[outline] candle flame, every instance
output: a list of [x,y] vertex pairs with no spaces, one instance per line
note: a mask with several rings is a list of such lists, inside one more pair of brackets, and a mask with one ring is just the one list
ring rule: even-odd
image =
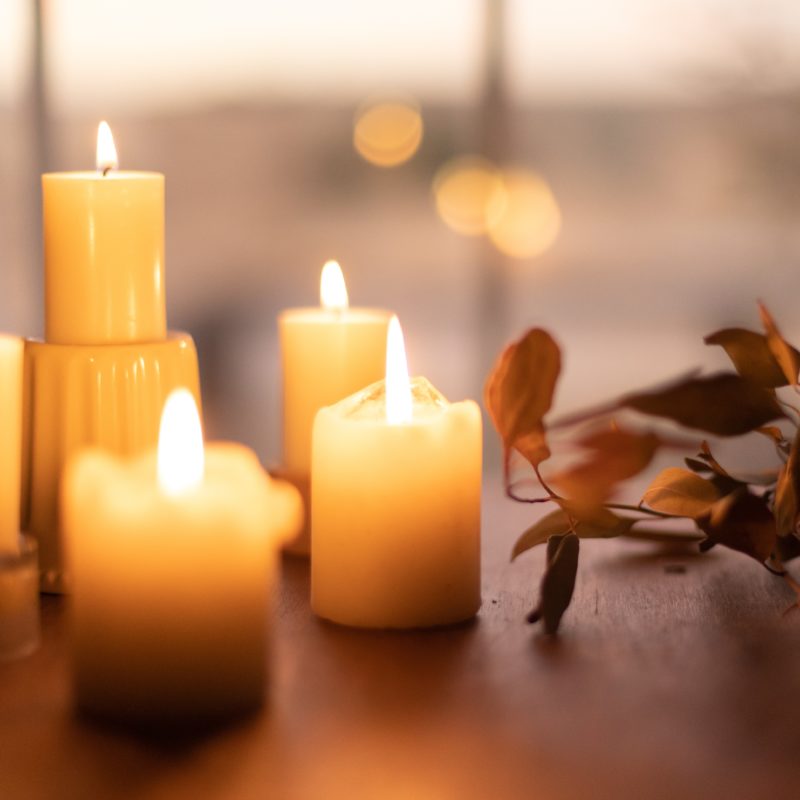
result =
[[324,264],[321,274],[320,285],[320,298],[321,304],[325,309],[341,311],[348,309],[348,296],[343,274],[338,262],[331,260]]
[[109,170],[118,168],[118,159],[115,145],[110,127],[106,121],[101,121],[98,127],[96,155],[96,169],[104,174]]
[[399,424],[410,422],[412,418],[412,399],[405,348],[401,326],[397,317],[393,316],[388,327],[386,357],[386,378],[385,382],[386,400],[386,419],[389,424]]
[[161,419],[157,458],[157,473],[159,485],[166,494],[173,496],[184,494],[202,483],[204,471],[204,450],[200,419],[193,395],[187,389],[177,389],[169,395],[165,404]]

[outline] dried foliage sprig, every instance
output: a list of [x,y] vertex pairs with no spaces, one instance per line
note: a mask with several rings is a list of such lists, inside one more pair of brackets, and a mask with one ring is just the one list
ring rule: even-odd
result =
[[[785,563],[800,554],[800,410],[777,393],[799,395],[800,352],[786,342],[767,308],[758,304],[764,333],[738,328],[718,330],[703,341],[724,348],[736,371],[703,376],[695,373],[655,389],[627,394],[608,404],[546,424],[561,366],[561,353],[551,334],[534,327],[501,353],[485,384],[485,404],[504,445],[503,476],[507,496],[522,503],[552,503],[559,506],[525,531],[514,545],[512,557],[547,542],[547,559],[536,607],[527,618],[531,622],[542,621],[546,633],[556,633],[574,590],[581,538],[628,537],[653,541],[697,541],[702,552],[719,545],[743,552],[786,581],[800,597],[800,588],[785,569]],[[777,466],[764,474],[749,476],[732,474],[717,461],[706,441],[696,444],[650,430],[626,429],[617,424],[612,415],[631,410],[645,416],[669,420],[681,427],[721,437],[735,437],[755,432],[773,441]],[[661,449],[692,449],[683,466],[666,468],[653,479],[636,506],[610,501],[620,483],[642,472]],[[586,454],[582,461],[544,478],[540,466],[551,457],[548,430],[574,431],[579,426],[582,434],[573,433],[573,442]],[[519,453],[531,466],[543,493],[533,497],[523,496],[513,479],[512,454]],[[664,526],[674,519],[691,520],[695,530],[668,530]],[[586,422],[598,426],[585,434]],[[787,439],[784,428],[795,431]]]

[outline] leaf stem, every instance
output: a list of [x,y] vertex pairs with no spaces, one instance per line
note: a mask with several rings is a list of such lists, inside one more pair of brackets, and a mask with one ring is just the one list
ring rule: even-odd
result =
[[664,519],[674,519],[676,515],[671,515],[660,512],[641,506],[634,506],[626,504],[616,503],[605,503],[604,507],[611,509],[621,510],[644,513],[656,517]]
[[551,496],[537,497],[525,497],[518,495],[514,492],[514,484],[507,484],[505,488],[505,493],[508,498],[516,502],[533,504],[540,503],[549,502],[553,499]]
[[548,429],[553,430],[569,427],[592,420],[619,410],[620,406],[619,402],[612,401],[608,403],[594,407],[594,408],[565,415],[555,420],[548,424]]
[[562,499],[559,495],[552,490],[550,486],[546,483],[541,474],[537,464],[534,469],[536,476],[542,486],[548,494],[550,498],[554,500],[558,500]]

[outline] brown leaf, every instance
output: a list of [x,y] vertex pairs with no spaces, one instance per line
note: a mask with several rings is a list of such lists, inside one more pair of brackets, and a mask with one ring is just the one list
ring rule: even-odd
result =
[[756,429],[756,432],[772,440],[777,446],[782,447],[786,444],[786,439],[781,429],[776,426],[763,426]]
[[[768,342],[767,336],[750,330],[739,328],[728,328],[716,332],[704,338],[705,344],[721,346],[726,352],[740,376],[763,387],[774,388],[787,385],[787,379]],[[800,353],[794,351],[799,358]]]
[[512,553],[512,561],[522,553],[547,541],[553,536],[573,532],[580,538],[610,538],[627,534],[638,520],[620,517],[606,509],[600,508],[588,518],[579,519],[575,513],[570,514],[562,508],[545,515],[521,535],[515,544]]
[[552,481],[573,503],[582,508],[591,508],[600,505],[611,493],[616,484],[641,472],[651,461],[654,455],[663,442],[658,436],[652,433],[640,433],[617,429],[608,429],[591,434],[578,443],[590,452],[587,459],[553,477]]
[[747,433],[775,419],[785,416],[773,392],[756,385],[732,373],[721,373],[707,377],[688,378],[657,391],[631,394],[621,399],[620,405],[646,414],[670,419],[686,427],[700,429],[721,436],[733,436]]
[[534,623],[542,619],[545,633],[550,635],[557,634],[562,616],[570,604],[574,590],[579,554],[579,540],[576,535],[569,533],[562,536],[552,536],[547,542],[547,565],[540,584],[540,597],[538,605],[527,617],[528,622]]
[[800,540],[794,536],[778,537],[776,544],[775,553],[780,562],[784,563],[794,559],[800,556]]
[[719,544],[744,553],[763,563],[768,559],[775,547],[777,538],[775,520],[764,499],[744,488],[724,497],[712,506],[708,514],[696,520],[696,524],[708,537],[702,544],[703,549]]
[[720,496],[730,493],[747,484],[766,486],[774,485],[779,475],[777,470],[765,470],[758,472],[732,475],[720,465],[718,461],[712,455],[707,442],[703,441],[697,459],[689,458],[683,459],[688,467],[697,473],[711,474],[710,482],[720,491]]
[[788,460],[779,473],[775,492],[774,511],[778,535],[782,537],[799,534],[798,525],[800,513],[800,443],[800,432],[799,430],[792,443]]
[[705,462],[691,457],[683,458],[685,463],[693,472],[701,474],[713,472],[712,468]]
[[507,476],[511,449],[517,449],[535,467],[551,455],[546,443],[543,418],[551,406],[553,395],[561,364],[560,351],[552,337],[543,329],[531,329],[522,338],[505,349],[492,369],[485,386],[485,404],[504,445],[504,462]]
[[703,440],[701,444],[700,451],[696,458],[705,464],[712,476],[710,479],[711,483],[719,490],[720,496],[728,494],[743,486],[745,482],[732,476],[715,458],[712,454],[707,441]]
[[676,467],[663,470],[652,482],[643,495],[642,502],[654,510],[675,516],[695,518],[707,513],[713,504],[720,499],[722,493],[712,481],[703,478],[691,471]]
[[731,478],[731,475],[719,463],[715,458],[711,452],[710,447],[707,441],[703,440],[700,447],[700,452],[697,457],[708,465],[711,471],[718,476],[726,478]]
[[763,303],[759,302],[758,306],[762,324],[766,332],[767,342],[769,349],[785,377],[785,381],[794,386],[798,384],[798,373],[800,369],[800,353],[785,341],[769,311]]

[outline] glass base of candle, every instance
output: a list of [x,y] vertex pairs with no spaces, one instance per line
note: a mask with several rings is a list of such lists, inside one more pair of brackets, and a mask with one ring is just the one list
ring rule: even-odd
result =
[[26,657],[38,648],[40,641],[38,551],[36,540],[22,533],[19,538],[19,551],[12,553],[0,553],[0,662]]
[[310,499],[310,477],[305,474],[294,473],[282,467],[268,470],[274,478],[286,481],[295,487],[300,493],[303,502],[304,518],[303,527],[295,538],[285,544],[282,551],[290,555],[306,558],[310,556],[310,522],[311,518]]

